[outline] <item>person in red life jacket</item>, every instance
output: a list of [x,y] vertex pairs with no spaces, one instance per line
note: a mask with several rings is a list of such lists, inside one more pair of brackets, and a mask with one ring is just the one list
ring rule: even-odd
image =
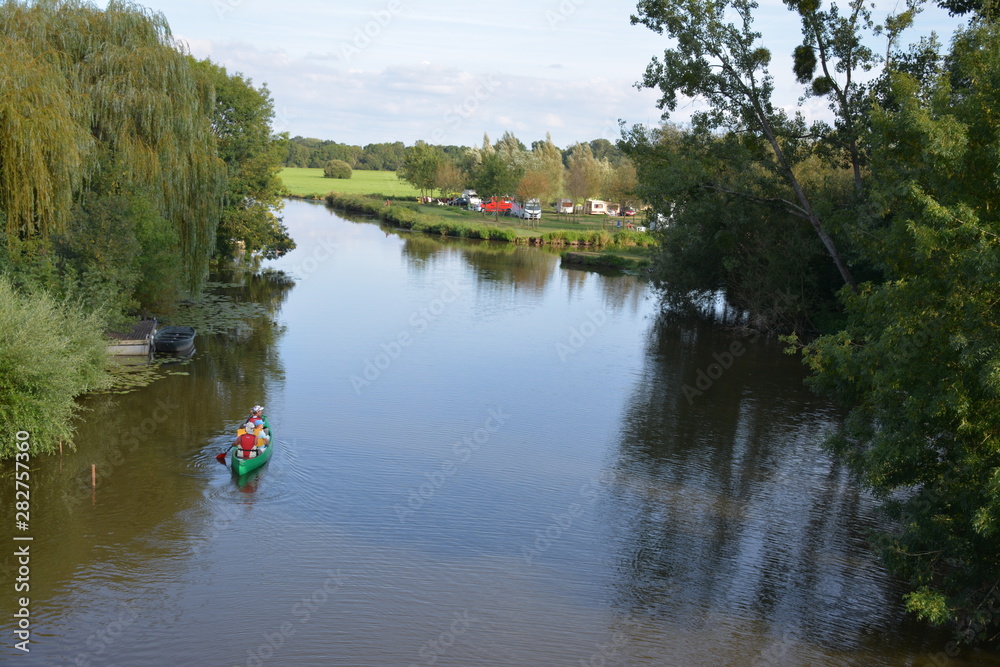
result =
[[255,427],[252,422],[248,422],[242,426],[242,433],[237,435],[234,445],[239,448],[235,453],[238,458],[252,458],[256,456],[256,451],[257,437],[255,434]]

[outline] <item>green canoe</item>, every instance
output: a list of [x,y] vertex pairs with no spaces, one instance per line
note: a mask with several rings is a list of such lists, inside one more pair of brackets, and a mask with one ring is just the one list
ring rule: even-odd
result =
[[268,445],[259,448],[259,452],[256,457],[248,459],[238,458],[236,455],[237,446],[234,446],[231,451],[231,467],[233,472],[238,476],[243,475],[256,469],[268,462],[272,454],[275,442],[273,435],[271,433],[271,439]]

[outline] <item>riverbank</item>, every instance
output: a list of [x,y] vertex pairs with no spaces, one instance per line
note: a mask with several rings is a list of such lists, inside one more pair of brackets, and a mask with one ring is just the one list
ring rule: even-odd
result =
[[570,222],[561,220],[556,223],[539,221],[531,227],[521,226],[516,218],[492,217],[454,207],[446,207],[388,200],[380,198],[330,193],[325,198],[326,203],[335,208],[371,215],[381,221],[403,229],[445,236],[504,241],[528,245],[573,246],[584,246],[609,250],[648,250],[658,245],[655,237],[649,233],[626,230],[614,231],[591,224]]

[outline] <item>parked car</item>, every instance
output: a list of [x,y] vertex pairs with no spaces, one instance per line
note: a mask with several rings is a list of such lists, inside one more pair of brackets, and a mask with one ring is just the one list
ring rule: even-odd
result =
[[636,215],[636,212],[634,208],[630,207],[626,207],[624,210],[624,215],[627,216],[632,216]]
[[482,210],[489,212],[509,213],[512,207],[512,201],[505,199],[498,200],[492,197],[489,201],[482,204]]
[[469,206],[470,202],[469,198],[465,197],[460,197],[452,200],[451,205],[464,207]]

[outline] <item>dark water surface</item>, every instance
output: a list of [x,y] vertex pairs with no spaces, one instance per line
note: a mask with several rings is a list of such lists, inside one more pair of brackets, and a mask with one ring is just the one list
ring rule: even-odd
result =
[[[557,257],[535,249],[401,237],[369,223],[348,222],[319,205],[290,201],[284,216],[299,249],[271,265],[295,276],[294,286],[259,277],[223,292],[266,304],[270,315],[247,318],[222,335],[199,335],[195,357],[139,392],[90,398],[79,428],[78,451],[31,462],[30,655],[16,650],[13,541],[3,560],[3,663],[32,665],[573,665],[1000,665],[996,655],[966,651],[947,656],[948,635],[927,631],[901,614],[900,593],[866,551],[866,532],[880,522],[874,504],[816,444],[838,413],[803,387],[801,364],[770,343],[749,341],[705,324],[662,322],[643,280],[561,269]],[[278,444],[271,462],[250,480],[236,480],[214,460],[254,402],[265,404]],[[3,499],[15,497],[9,469],[0,483]],[[13,502],[4,501],[3,525],[15,526]],[[90,490],[91,463],[100,475],[96,491]]]

